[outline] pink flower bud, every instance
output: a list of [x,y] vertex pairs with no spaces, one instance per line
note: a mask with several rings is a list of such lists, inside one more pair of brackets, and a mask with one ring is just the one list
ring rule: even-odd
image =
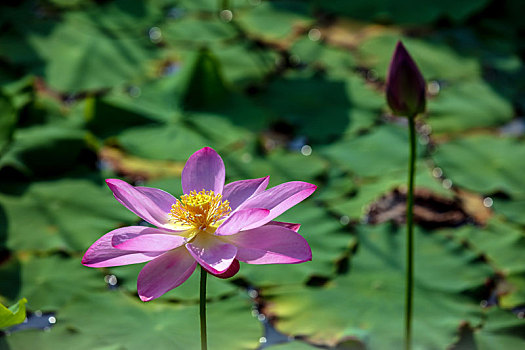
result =
[[425,93],[426,89],[426,85],[423,77],[416,64],[400,40],[396,46],[390,65],[386,85],[386,95],[388,104],[395,115],[411,117],[415,117],[419,113],[424,112],[426,101]]

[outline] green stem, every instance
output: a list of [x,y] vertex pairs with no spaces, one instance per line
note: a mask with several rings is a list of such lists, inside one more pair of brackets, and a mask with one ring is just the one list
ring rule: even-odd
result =
[[207,342],[206,309],[206,283],[207,273],[205,269],[201,266],[200,289],[200,326],[201,346],[201,350],[207,350]]
[[415,115],[408,118],[409,126],[409,136],[410,142],[408,175],[406,217],[407,232],[406,243],[406,259],[407,263],[406,272],[405,307],[405,349],[410,350],[412,343],[412,328],[411,330],[413,307],[413,276],[414,272],[413,257],[414,255],[413,250],[413,217],[414,195],[414,178],[415,170],[416,148],[416,140]]

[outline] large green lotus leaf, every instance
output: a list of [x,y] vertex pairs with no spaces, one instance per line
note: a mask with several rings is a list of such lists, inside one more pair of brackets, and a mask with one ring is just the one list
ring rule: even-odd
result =
[[216,48],[213,52],[208,49],[201,49],[197,51],[191,51],[187,54],[185,63],[178,79],[182,87],[180,98],[180,106],[186,111],[202,112],[220,115],[232,120],[236,125],[246,127],[254,131],[267,127],[268,115],[250,99],[233,88],[225,79],[225,71],[231,72],[235,63],[230,62],[223,56],[219,60],[219,56],[215,54]]
[[78,129],[63,128],[51,126],[37,127],[39,126],[17,130],[14,136],[13,142],[5,154],[0,160],[0,168],[9,167],[16,169],[27,176],[42,176],[57,175],[69,170],[80,161],[81,153],[88,148],[86,136],[86,132]]
[[221,20],[216,16],[205,18],[190,16],[181,17],[183,18],[167,21],[160,27],[162,34],[162,38],[170,45],[176,46],[193,45],[202,45],[215,44],[219,41],[230,40],[234,38],[238,35],[237,31],[235,27]]
[[[344,169],[352,172],[359,176],[370,177],[382,176],[386,171],[390,172],[397,169],[406,169],[408,160],[408,130],[394,125],[384,125],[375,128],[369,132],[358,137],[348,137],[338,142],[322,147],[320,152],[339,165]],[[422,152],[422,147],[418,147],[420,155]]]
[[[131,113],[139,113],[160,122],[175,122],[180,119],[181,111],[183,107],[189,110],[204,110],[209,109],[215,112],[222,110],[224,115],[230,116],[239,107],[245,120],[247,113],[256,117],[253,113],[254,105],[245,106],[239,95],[231,92],[229,86],[224,80],[250,79],[254,78],[261,79],[271,68],[268,63],[264,66],[258,63],[270,60],[274,55],[268,52],[254,53],[243,45],[218,46],[214,45],[214,53],[207,50],[184,50],[179,61],[170,63],[174,72],[160,78],[132,86],[126,90],[113,92],[102,99],[105,103],[126,109]],[[106,118],[116,117],[110,115]]]
[[[294,28],[298,26],[306,26],[314,22],[313,18],[309,16],[309,5],[303,2],[286,0],[277,2],[260,2],[252,9],[240,11],[236,13],[234,19],[250,36],[259,37],[265,40],[271,40],[282,39],[294,34]],[[272,25],[267,24],[272,23]]]
[[357,187],[357,191],[354,196],[334,198],[326,203],[330,211],[340,216],[345,216],[352,220],[357,221],[363,218],[371,204],[390,191],[401,185],[403,181],[399,177],[393,178],[389,177],[387,178],[383,178],[379,181],[361,183]]
[[445,233],[458,240],[468,242],[469,247],[473,248],[479,255],[483,254],[498,271],[504,274],[525,273],[525,256],[523,252],[525,249],[525,235],[521,229],[514,225],[507,223],[496,217],[491,219],[484,228],[473,226],[464,226],[453,231],[444,231]]
[[337,80],[340,76],[343,80],[344,78],[346,95],[350,103],[351,107],[349,111],[349,123],[344,133],[350,136],[354,134],[362,132],[378,123],[385,103],[384,96],[371,88],[371,86],[366,84],[364,80],[355,74],[350,74],[343,72],[338,72],[333,70],[330,76],[334,76]]
[[[334,138],[345,133],[351,134],[371,127],[377,120],[381,113],[381,109],[384,104],[384,98],[364,83],[362,79],[350,72],[343,76],[343,74],[325,77],[314,73],[312,69],[274,81],[265,93],[258,97],[262,102],[276,118],[285,120],[295,126],[297,134],[306,136],[315,142],[333,142]],[[318,101],[324,101],[320,105]]]
[[[138,114],[157,121],[171,123],[180,121],[183,109],[189,110],[204,111],[230,119],[239,125],[245,125],[252,129],[259,129],[265,126],[265,116],[252,101],[234,90],[227,81],[234,80],[236,84],[242,80],[246,83],[254,79],[261,80],[272,67],[267,60],[272,60],[273,54],[269,52],[254,52],[241,44],[226,46],[214,46],[214,51],[204,50],[184,50],[180,61],[171,63],[175,72],[163,77],[140,84],[134,85],[125,90],[113,92],[102,99],[103,103],[110,106],[122,108],[127,112],[121,111],[121,116],[108,113],[101,113],[99,118],[101,122],[109,119],[117,121],[106,127],[116,130],[131,126],[136,118],[130,118],[130,114]],[[222,138],[227,138],[229,133],[225,133]],[[120,125],[127,121],[127,125]]]
[[[346,216],[351,219],[358,220],[363,217],[368,209],[369,205],[395,188],[406,187],[406,171],[400,169],[396,171],[383,173],[383,176],[374,180],[358,182],[354,196],[348,197],[343,197],[344,193],[340,193],[339,198],[333,198],[326,203],[329,209],[335,213],[342,216]],[[425,162],[418,162],[416,165],[416,171],[415,184],[416,188],[424,188],[432,191],[432,192],[445,198],[453,198],[453,193],[449,190],[445,189],[432,175],[431,171]]]
[[391,58],[397,41],[401,39],[420,69],[424,77],[427,81],[435,79],[461,82],[465,79],[479,78],[481,74],[480,64],[476,58],[462,56],[454,51],[447,43],[436,43],[388,34],[386,35],[372,37],[364,42],[359,47],[359,52],[362,56],[363,61],[366,66],[374,69],[376,74],[381,78],[385,79]]
[[20,117],[20,131],[30,129],[38,130],[38,127],[42,127],[42,129],[61,129],[66,133],[68,128],[72,130],[84,128],[85,121],[84,110],[84,100],[77,100],[65,103],[54,96],[43,94],[36,94],[32,93],[25,108],[21,110]]
[[[181,96],[184,91],[184,87],[182,82],[183,76],[182,71],[140,84],[135,85],[125,90],[113,90],[101,99],[103,103],[126,110],[130,113],[135,113],[140,114],[159,122],[171,122],[179,119],[180,111],[180,102]],[[105,115],[105,118],[113,118],[116,116]]]
[[100,138],[106,138],[114,136],[122,132],[127,129],[146,125],[147,126],[155,123],[155,118],[151,118],[148,114],[144,113],[140,110],[121,105],[120,101],[116,101],[105,98],[87,98],[84,103],[84,110],[83,112],[86,123],[85,127],[91,132]]
[[[127,110],[127,114],[139,114],[160,122],[166,122],[171,123],[179,121],[183,107],[190,109],[198,109],[221,104],[223,99],[229,94],[229,90],[226,88],[222,74],[222,68],[219,61],[209,50],[182,50],[181,59],[170,63],[168,68],[163,68],[167,72],[162,77],[128,87],[126,90],[115,91],[103,98],[104,103]],[[109,113],[103,117],[122,123],[128,118],[125,114],[119,118]],[[128,127],[133,123],[134,118],[129,118]],[[119,127],[118,123],[113,122],[110,124],[118,124],[114,128]]]
[[[84,14],[98,28],[109,31],[108,34],[116,33],[123,35],[129,35],[136,40],[146,27],[147,29],[151,24],[161,20],[164,14],[162,4],[157,1],[153,1],[146,3],[141,2],[135,3],[130,3],[126,0],[115,0],[96,6],[89,7],[81,11],[74,11],[68,12],[75,15],[78,13]],[[85,17],[78,17],[79,20]]]
[[523,175],[525,171],[525,162],[520,161],[525,158],[525,143],[517,139],[491,136],[492,135],[477,135],[468,137],[456,139],[440,145],[433,155],[434,160],[437,166],[441,167],[446,177],[450,178],[454,184],[483,194],[489,194],[500,191],[504,192],[513,197],[525,196],[525,179]]
[[275,118],[271,113],[260,106],[255,99],[250,98],[243,94],[234,91],[227,94],[220,100],[220,104],[212,106],[207,106],[202,102],[200,103],[201,107],[194,110],[196,111],[209,114],[214,114],[230,120],[235,125],[254,132],[259,131],[266,130],[270,124]]
[[278,56],[274,51],[265,50],[253,44],[231,44],[218,47],[216,46],[214,52],[222,67],[225,80],[236,88],[243,87],[250,84],[259,83],[265,79],[275,68],[275,63]]
[[[355,109],[370,110],[380,115],[382,107],[385,105],[385,99],[383,95],[365,83],[365,81],[359,76],[355,74],[349,74],[344,78],[346,85],[346,94],[351,104]],[[377,119],[377,117],[373,119]]]
[[458,2],[449,0],[445,1],[437,2],[429,0],[418,1],[414,0],[403,0],[394,2],[387,0],[373,0],[365,2],[356,1],[334,0],[328,1],[316,0],[315,2],[321,9],[335,13],[350,16],[353,18],[370,21],[385,21],[403,24],[427,24],[443,17],[449,18],[457,22],[465,20],[471,15],[485,7],[489,0],[484,0],[480,1],[470,0]]
[[[313,75],[309,77],[297,76],[274,81],[263,95],[258,96],[262,103],[275,115],[275,119],[282,119],[294,126],[298,135],[303,135],[314,141],[330,141],[339,136],[350,126],[352,104],[347,95],[347,86],[344,81],[327,79],[321,76]],[[324,101],[320,105],[319,101]]]
[[490,127],[502,124],[511,120],[514,114],[511,102],[505,99],[494,91],[488,84],[482,81],[475,80],[471,81],[459,82],[448,87],[444,87],[436,98],[429,100],[428,108],[428,117],[427,121],[432,128],[433,133],[459,132],[472,128]]
[[123,148],[131,155],[147,158],[154,159],[185,161],[189,158],[189,156],[199,149],[206,146],[214,146],[208,139],[183,123],[176,124],[144,126],[129,129],[122,132],[117,136],[118,141]]
[[358,187],[353,178],[349,175],[338,168],[333,167],[328,170],[325,180],[322,185],[319,186],[315,194],[316,200],[326,202],[328,205],[332,200],[337,200],[350,195],[358,190]]
[[109,189],[88,179],[82,179],[64,178],[59,180],[34,182],[29,184],[10,184],[9,189],[18,193],[0,193],[0,203],[4,208],[7,221],[7,245],[10,249],[19,250],[34,250],[38,251],[56,249],[82,251],[105,233],[125,223],[129,224],[136,220],[136,216],[121,205],[115,200]]
[[58,310],[63,306],[78,296],[104,290],[106,285],[102,271],[85,267],[81,265],[81,257],[65,258],[57,256],[38,257],[36,256],[29,256],[23,258],[20,263],[21,283],[19,297],[24,296],[29,300],[28,306],[33,310],[54,311]]
[[[200,268],[198,267],[188,280],[178,287],[163,295],[160,299],[173,300],[182,300],[186,301],[190,300],[198,302],[199,298]],[[134,293],[137,291],[137,276],[145,264],[136,264],[133,265],[114,267],[110,269],[111,273],[116,276],[118,285],[128,291]],[[214,299],[234,294],[238,292],[238,287],[226,280],[217,278],[208,274],[207,281],[207,298]]]
[[219,149],[227,149],[233,145],[247,143],[254,138],[253,133],[238,125],[226,116],[220,114],[200,113],[189,113],[185,115],[185,120],[189,125],[193,129],[198,133],[208,139],[210,143]]
[[[360,133],[370,128],[378,123],[380,118],[385,101],[384,96],[371,88],[371,86],[366,84],[365,81],[354,73],[349,73],[342,71],[331,70],[328,76],[337,79],[344,79],[346,96],[350,104],[348,115],[348,124],[345,131],[345,135],[350,136],[357,133]],[[323,117],[328,115],[322,112]]]
[[[88,12],[66,12],[60,22],[41,21],[20,30],[28,49],[34,51],[43,62],[32,64],[32,70],[38,74],[43,74],[45,80],[53,88],[60,91],[74,92],[86,90],[99,89],[121,85],[145,74],[145,65],[156,55],[155,47],[147,38],[148,31],[147,22],[155,19],[156,15],[147,16],[147,10],[141,2],[131,6],[116,2],[93,8]],[[23,23],[32,22],[32,19],[24,19]]]
[[325,69],[330,76],[337,76],[343,78],[347,76],[354,69],[356,65],[354,56],[348,51],[332,47],[325,44],[320,41],[314,41],[307,38],[303,38],[296,41],[290,48],[290,52],[301,64],[305,64],[309,67],[317,69]]
[[500,306],[507,308],[515,307],[525,303],[525,257],[523,253],[525,249],[525,235],[522,229],[511,224],[505,222],[498,218],[492,218],[484,228],[472,226],[465,226],[454,231],[444,231],[444,233],[452,237],[460,242],[466,242],[470,248],[478,254],[485,256],[489,263],[493,265],[495,269],[505,277],[505,283],[499,296]]
[[190,155],[205,146],[210,146],[214,148],[221,154],[220,150],[236,143],[244,143],[251,138],[251,133],[244,129],[237,126],[229,119],[216,114],[198,113],[187,113],[180,122],[173,124],[143,126],[129,129],[120,133],[117,138],[122,147],[130,154],[141,157],[166,160],[186,161]]
[[315,182],[316,178],[322,174],[327,169],[328,164],[325,160],[314,153],[309,156],[305,156],[298,152],[286,152],[282,150],[275,151],[264,157],[255,156],[247,150],[243,150],[234,152],[221,154],[226,164],[226,173],[229,179],[238,180],[249,178],[258,178],[270,175],[269,188],[285,182],[292,181],[304,181]]
[[[324,287],[316,288],[293,287],[288,286],[264,289],[262,294],[266,299],[269,313],[277,316],[276,329],[289,334],[301,334],[313,342],[333,345],[346,336],[354,336],[364,341],[369,349],[401,348],[403,343],[403,320],[405,257],[404,230],[388,225],[382,225],[377,227],[360,227],[358,251],[352,259],[350,274],[340,276]],[[451,344],[460,324],[465,321],[475,324],[479,323],[481,315],[479,303],[464,296],[461,292],[481,286],[492,271],[488,266],[478,261],[476,255],[453,241],[434,235],[416,230],[415,240],[414,343],[414,349],[442,349]]]
[[[148,348],[185,350],[200,348],[198,305],[186,305],[158,302],[143,303],[138,298],[117,292],[106,292],[80,297],[61,309],[56,315],[57,324],[47,332],[33,330],[16,332],[6,339],[11,349],[24,350],[34,349],[36,343],[41,350],[62,349],[96,350],[119,349],[137,350]],[[256,348],[261,332],[261,325],[251,314],[251,300],[246,296],[237,295],[231,298],[207,304],[208,326],[208,343],[210,349],[248,350]]]
[[486,319],[482,327],[474,330],[473,335],[473,339],[474,347],[466,348],[458,348],[458,350],[463,350],[476,349],[480,350],[503,349],[521,349],[525,343],[525,321],[517,317],[512,313],[495,308],[491,308],[486,311]]
[[308,281],[312,277],[333,277],[338,267],[337,264],[347,257],[351,249],[355,244],[355,238],[342,228],[339,220],[330,215],[323,209],[315,205],[311,200],[300,204],[280,216],[275,220],[302,224],[299,232],[308,242],[312,250],[312,261],[294,265],[253,265],[241,263],[239,275],[257,287],[266,286],[297,284]]
[[100,137],[104,138],[116,135],[130,128],[142,126],[148,127],[157,123],[174,123],[179,122],[182,116],[180,102],[185,91],[185,78],[183,72],[149,81],[143,84],[133,86],[125,90],[115,90],[101,98],[87,98],[84,113],[88,129]]
[[366,109],[362,109],[356,108],[357,109],[352,109],[349,115],[350,122],[345,131],[345,136],[350,136],[364,132],[368,130],[374,126],[378,121],[380,114],[376,111]]
[[525,215],[522,214],[525,213],[525,199],[513,200],[507,200],[499,198],[493,198],[493,208],[495,212],[503,215],[509,220],[516,223],[521,225],[525,225]]
[[185,110],[202,110],[208,108],[215,108],[223,106],[227,103],[231,90],[225,82],[221,65],[215,54],[206,48],[191,53],[187,63],[187,67],[184,72],[184,77],[182,80],[185,90],[181,98],[181,103]]
[[315,182],[316,177],[323,173],[328,168],[328,163],[323,159],[317,155],[304,156],[298,152],[283,153],[277,152],[264,159],[254,158],[253,162],[249,166],[254,174],[262,174],[255,177],[270,176],[270,187],[289,181],[306,181]]

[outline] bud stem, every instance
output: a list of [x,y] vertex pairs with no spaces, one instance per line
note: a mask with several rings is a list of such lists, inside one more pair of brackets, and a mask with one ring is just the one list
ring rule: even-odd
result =
[[408,181],[407,190],[406,213],[407,236],[406,239],[406,258],[407,262],[406,269],[405,306],[405,349],[410,350],[412,346],[412,332],[411,328],[413,308],[413,269],[413,255],[414,257],[413,248],[413,217],[414,195],[414,180],[415,170],[416,148],[416,136],[415,119],[416,115],[408,117],[409,129],[409,143],[410,141],[409,152]]

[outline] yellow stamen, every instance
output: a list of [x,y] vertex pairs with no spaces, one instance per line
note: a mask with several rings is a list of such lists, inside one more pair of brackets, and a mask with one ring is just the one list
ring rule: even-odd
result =
[[225,217],[231,210],[228,201],[222,201],[222,194],[216,194],[212,191],[207,191],[203,190],[199,192],[193,191],[188,194],[183,195],[176,203],[172,205],[170,214],[171,218],[170,221],[175,224],[189,225],[197,229],[204,231],[209,227],[212,226]]

